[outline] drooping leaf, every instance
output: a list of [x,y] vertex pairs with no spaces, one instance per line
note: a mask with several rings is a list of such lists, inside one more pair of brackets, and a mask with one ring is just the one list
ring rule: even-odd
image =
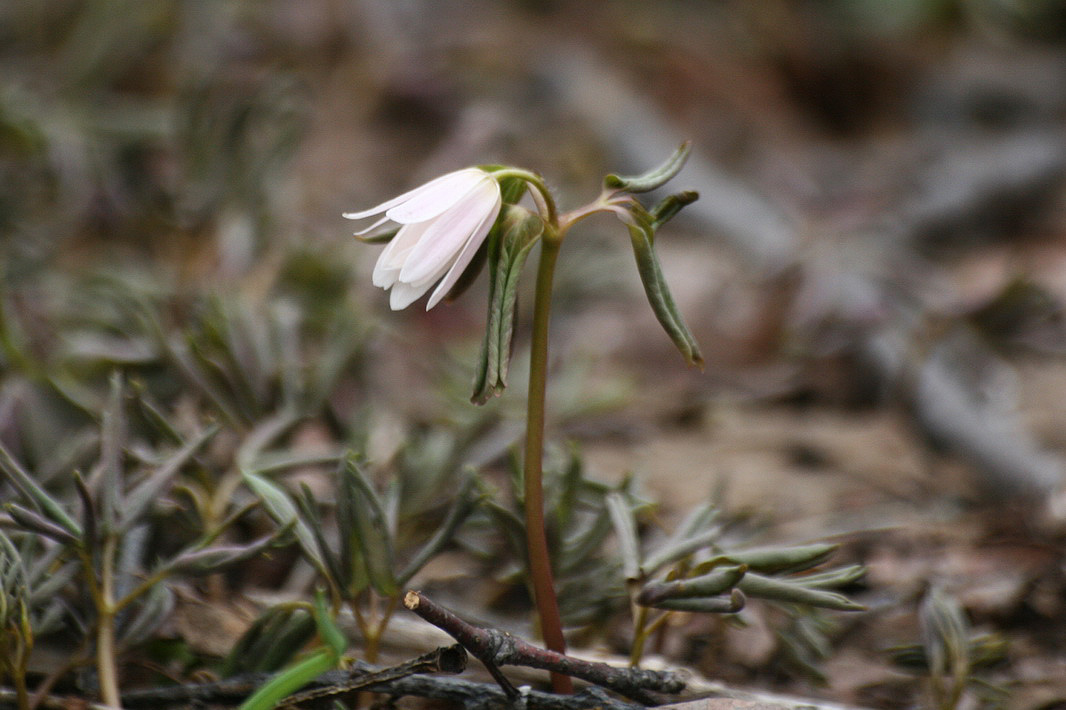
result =
[[649,211],[652,220],[652,226],[656,230],[675,216],[686,206],[696,201],[699,197],[699,193],[695,191],[684,191],[669,195],[661,201]]
[[482,405],[505,388],[511,350],[520,273],[530,252],[543,233],[544,224],[540,217],[517,205],[505,205],[495,228],[488,238],[487,257],[490,276],[487,324],[473,389],[472,402]]
[[638,222],[637,224],[627,224],[630,234],[639,274],[649,302],[658,320],[681,354],[690,365],[703,367],[703,360],[696,342],[678,309],[664,277],[653,243],[654,231],[652,225]]
[[691,145],[689,141],[685,141],[664,163],[643,174],[634,176],[622,176],[615,174],[608,174],[603,181],[606,189],[617,189],[636,194],[652,191],[662,186],[678,174],[683,167],[691,150]]

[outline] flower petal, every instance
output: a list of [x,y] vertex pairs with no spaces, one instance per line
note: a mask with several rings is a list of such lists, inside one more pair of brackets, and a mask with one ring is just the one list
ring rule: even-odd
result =
[[[469,168],[446,174],[419,186],[366,210],[354,212],[342,213],[343,218],[356,220],[363,219],[369,216],[384,212],[413,198],[417,198],[422,193],[428,190],[435,190],[439,188],[441,183],[453,186],[446,189],[454,189],[456,175],[473,171],[484,174],[484,172],[476,168]],[[458,178],[463,181],[469,178]]]
[[487,173],[477,168],[469,168],[448,174],[426,184],[409,194],[407,199],[388,209],[387,214],[390,219],[402,224],[426,221],[437,217],[464,199],[466,195],[486,180],[491,180]]
[[448,272],[431,295],[426,306],[427,311],[432,308],[451,291],[453,287],[472,260],[491,229],[500,211],[502,204],[502,200],[498,193],[494,207],[483,219],[469,239]]
[[421,223],[403,226],[392,240],[388,243],[379,256],[372,275],[372,283],[377,287],[388,288],[395,284],[406,259],[410,252],[418,242],[430,223]]
[[423,295],[429,288],[429,284],[419,287],[414,286],[402,282],[398,282],[393,285],[390,294],[390,308],[395,311],[404,309]]
[[413,283],[421,281],[445,264],[450,265],[489,214],[498,211],[501,198],[498,183],[491,178],[486,178],[463,199],[433,221],[431,225],[407,257],[399,278],[403,282]]

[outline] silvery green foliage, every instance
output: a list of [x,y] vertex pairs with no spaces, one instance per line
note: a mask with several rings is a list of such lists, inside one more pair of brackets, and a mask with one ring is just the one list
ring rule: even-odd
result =
[[990,706],[1001,703],[1006,690],[987,682],[986,673],[1007,661],[1009,647],[1007,640],[998,634],[974,632],[960,602],[942,587],[931,586],[920,601],[918,611],[920,641],[890,649],[893,662],[899,667],[928,678],[932,704],[938,710],[951,710],[961,704],[966,691],[975,691]]
[[[236,519],[235,515],[182,540],[170,524],[167,539],[178,546],[165,555],[149,554],[150,531],[164,525],[171,506],[177,506],[173,491],[185,474],[202,470],[199,458],[218,431],[218,426],[208,426],[177,445],[148,450],[137,431],[144,422],[129,418],[130,396],[124,377],[116,373],[110,379],[109,393],[100,418],[97,459],[84,476],[74,471],[66,496],[52,492],[37,483],[38,475],[25,469],[4,446],[0,445],[0,480],[14,492],[4,507],[18,529],[16,543],[24,573],[27,614],[35,635],[40,636],[60,627],[90,629],[99,623],[114,623],[121,649],[145,642],[168,617],[175,599],[166,581],[174,576],[191,577],[218,572],[274,546],[286,531],[243,544],[224,544],[216,541]],[[106,582],[114,591],[115,615],[98,620],[100,599],[89,590],[101,588]]]
[[[838,591],[855,586],[866,572],[861,566],[825,567],[839,546],[826,543],[753,547],[731,530],[721,511],[710,502],[695,506],[670,534],[659,533],[651,523],[654,505],[639,494],[637,481],[630,476],[613,486],[590,479],[576,449],[564,455],[554,452],[544,474],[549,541],[562,614],[568,627],[597,626],[634,604],[654,615],[679,612],[727,614],[742,617],[747,603],[753,599],[777,609],[779,648],[794,668],[817,678],[817,665],[824,660],[834,626],[821,610],[856,611],[865,608]],[[514,579],[524,557],[524,528],[521,517],[521,472],[515,463],[508,492],[497,491],[462,536],[466,545],[489,560],[500,557],[499,540],[506,540],[511,564],[498,572],[504,579]]]
[[28,576],[22,560],[22,553],[4,532],[0,529],[0,685],[10,681],[25,693],[25,679],[30,650],[33,646],[34,634],[30,613],[30,594]]

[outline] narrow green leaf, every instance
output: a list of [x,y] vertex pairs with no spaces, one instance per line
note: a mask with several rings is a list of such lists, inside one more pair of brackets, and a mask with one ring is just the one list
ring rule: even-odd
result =
[[835,544],[812,544],[800,546],[753,549],[730,553],[719,558],[737,564],[745,564],[754,572],[769,574],[800,571],[812,568],[826,561],[840,546]]
[[471,401],[477,404],[483,404],[506,387],[514,326],[519,278],[528,255],[543,233],[543,220],[518,205],[505,205],[490,237],[487,252],[488,267],[490,272],[488,313],[485,336],[476,373]]
[[689,537],[677,539],[672,538],[665,543],[660,548],[649,554],[645,563],[645,572],[650,575],[654,573],[666,565],[675,563],[699,550],[709,546],[721,536],[721,530],[717,527],[704,530]]
[[691,150],[691,145],[690,141],[684,141],[679,147],[663,164],[643,174],[635,176],[622,176],[615,174],[608,174],[603,181],[606,189],[617,189],[636,194],[652,191],[662,186],[678,174],[685,164]]
[[124,409],[124,378],[118,370],[111,374],[109,395],[102,415],[99,466],[100,477],[90,476],[90,482],[96,480],[99,504],[98,512],[101,530],[106,533],[119,530],[119,521],[123,513],[122,449],[126,435],[126,425]]
[[48,520],[41,515],[35,512],[14,503],[6,503],[3,508],[11,517],[16,524],[25,530],[54,540],[66,546],[75,547],[79,542],[80,538],[70,533],[67,529]]
[[281,700],[290,695],[323,673],[334,668],[337,664],[337,659],[332,649],[324,647],[320,647],[292,666],[277,674],[240,705],[240,710],[273,710]]
[[807,587],[781,580],[774,579],[749,572],[738,584],[739,589],[749,596],[776,601],[788,602],[843,611],[860,611],[866,608],[850,600],[841,594]]
[[313,534],[304,521],[300,520],[296,507],[285,490],[272,481],[251,471],[242,471],[242,477],[246,484],[257,496],[270,516],[281,526],[292,525],[295,534],[306,556],[322,574],[326,575],[326,568]]
[[384,596],[393,596],[400,591],[395,575],[393,545],[391,534],[381,501],[354,456],[349,456],[342,470],[341,495],[348,499],[352,512],[352,518],[348,521],[352,526],[366,567],[366,573],[373,588]]
[[0,441],[0,473],[4,473],[19,491],[27,503],[35,508],[46,517],[64,528],[73,535],[79,538],[82,534],[81,528],[67,513],[60,504],[38,485],[31,475],[24,470],[15,460]]
[[625,498],[620,492],[614,491],[607,495],[604,501],[618,540],[623,566],[623,573],[626,580],[637,580],[642,578],[643,574],[639,545],[633,512]]
[[269,608],[260,615],[236,642],[222,664],[221,674],[225,679],[240,673],[263,672],[273,672],[289,661],[314,635],[316,626],[313,616],[308,610],[306,605],[281,604]]
[[220,430],[220,426],[214,425],[209,427],[183,446],[168,459],[154,472],[130,491],[126,498],[123,514],[122,529],[127,529],[134,524],[162,493],[184,466],[200,448],[214,437]]
[[337,625],[332,615],[330,614],[326,597],[322,589],[316,589],[314,597],[314,618],[319,635],[326,646],[332,650],[338,660],[347,648],[348,642],[347,638]]
[[698,199],[699,193],[695,191],[682,191],[682,192],[669,195],[661,201],[649,211],[653,220],[652,227],[656,230],[675,216],[685,207]]
[[235,564],[252,558],[276,544],[279,538],[284,536],[291,527],[291,525],[244,545],[218,545],[184,551],[165,564],[163,568],[167,574],[205,575],[215,573]]
[[742,565],[722,568],[702,575],[671,581],[650,583],[644,586],[637,597],[637,603],[646,606],[656,605],[666,599],[708,597],[721,594],[738,586],[746,576],[747,568]]
[[818,573],[794,578],[796,584],[816,589],[829,589],[846,586],[855,582],[863,577],[867,570],[863,565],[852,565],[840,568],[833,569]]
[[924,651],[929,663],[929,671],[934,677],[959,679],[969,668],[969,647],[970,625],[961,606],[957,600],[938,587],[932,587],[927,593],[919,608],[919,620]]
[[334,551],[327,542],[318,508],[318,504],[309,488],[305,483],[301,483],[300,493],[297,497],[297,502],[303,518],[311,530],[314,537],[328,573],[327,577],[338,590],[346,589],[347,583],[343,574],[343,569]]
[[653,243],[653,231],[651,225],[627,225],[629,230],[640,277],[648,300],[658,320],[681,354],[690,365],[703,367],[703,360],[696,342],[679,311],[666,283]]
[[658,601],[652,606],[659,609],[701,613],[737,613],[743,609],[746,601],[744,594],[739,589],[733,589],[728,597],[720,596],[689,598],[671,598]]

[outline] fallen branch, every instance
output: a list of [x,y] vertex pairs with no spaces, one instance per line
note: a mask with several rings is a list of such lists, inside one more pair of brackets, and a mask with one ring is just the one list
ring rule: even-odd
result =
[[404,598],[404,605],[428,622],[444,630],[489,668],[506,665],[526,666],[563,674],[590,682],[647,705],[661,704],[665,699],[659,694],[674,695],[684,690],[685,682],[678,673],[619,667],[587,661],[537,647],[507,633],[470,624],[417,591],[409,591]]
[[[499,688],[492,684],[447,677],[412,675],[367,686],[361,690],[396,697],[421,697],[461,706],[466,710],[497,710],[514,707],[512,700]],[[207,705],[236,706],[270,677],[266,674],[251,674],[246,676],[213,683],[190,685],[130,692],[123,695],[123,706],[130,709],[143,708],[192,708]],[[599,688],[588,687],[572,695],[564,696],[533,690],[523,691],[523,699],[528,710],[591,710],[596,707],[605,710],[643,710],[642,706],[612,698]],[[334,688],[352,681],[350,672],[338,670],[328,672],[309,685],[309,691]],[[49,695],[40,707],[60,710],[71,707],[70,698]],[[0,709],[14,708],[14,690],[0,689]],[[357,672],[369,674],[377,670],[360,665]],[[104,706],[91,705],[87,707],[105,710]]]

